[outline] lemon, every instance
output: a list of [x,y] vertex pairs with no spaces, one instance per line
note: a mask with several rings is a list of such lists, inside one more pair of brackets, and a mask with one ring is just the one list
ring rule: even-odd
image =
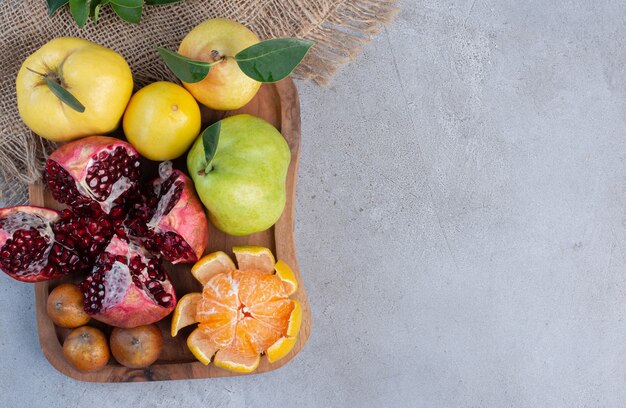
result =
[[123,118],[123,128],[127,139],[142,156],[156,161],[173,160],[186,152],[200,132],[201,126],[201,115],[199,106],[191,94],[181,86],[167,82],[155,82],[143,88],[132,96]]

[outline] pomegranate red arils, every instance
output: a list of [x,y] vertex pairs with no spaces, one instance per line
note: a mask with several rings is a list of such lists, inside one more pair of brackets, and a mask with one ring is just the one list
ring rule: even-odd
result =
[[133,234],[141,238],[147,248],[152,251],[158,251],[169,261],[173,263],[185,263],[196,262],[202,255],[208,244],[208,224],[203,207],[196,194],[191,180],[178,170],[173,170],[170,162],[162,162],[159,168],[160,177],[152,181],[144,193],[143,201],[135,205],[126,224]]
[[45,179],[55,199],[66,204],[77,213],[93,215],[101,211],[115,219],[122,218],[125,212],[124,208],[128,200],[132,199],[137,192],[137,187],[140,176],[140,168],[139,156],[135,149],[128,143],[114,138],[102,136],[93,136],[69,143],[62,146],[52,153],[46,163],[46,170]]
[[19,206],[0,209],[0,270],[19,281],[34,282],[52,279],[85,268],[88,264],[79,252],[73,248],[77,237],[72,234],[57,233],[57,228],[64,222],[57,211],[31,206]]
[[133,327],[153,323],[168,315],[176,305],[176,296],[172,285],[158,258],[154,258],[138,243],[126,237],[122,237],[115,235],[98,259],[94,268],[90,274],[80,285],[84,295],[85,311],[97,320],[118,327]]

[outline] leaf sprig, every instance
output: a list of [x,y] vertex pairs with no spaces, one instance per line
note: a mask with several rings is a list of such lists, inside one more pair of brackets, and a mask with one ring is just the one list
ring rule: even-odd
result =
[[162,5],[181,2],[185,0],[47,0],[48,12],[50,17],[58,10],[64,6],[69,4],[70,12],[74,20],[80,28],[84,27],[90,17],[95,24],[97,23],[102,6],[109,5],[120,18],[125,21],[136,24],[140,22],[144,5]]
[[296,38],[278,38],[259,42],[241,51],[233,56],[221,55],[216,51],[212,52],[217,59],[213,62],[209,62],[192,59],[167,49],[157,47],[159,54],[170,70],[183,82],[192,83],[201,81],[209,74],[211,67],[229,58],[234,58],[242,72],[256,81],[268,83],[280,81],[289,75],[303,59],[314,44],[314,41]]

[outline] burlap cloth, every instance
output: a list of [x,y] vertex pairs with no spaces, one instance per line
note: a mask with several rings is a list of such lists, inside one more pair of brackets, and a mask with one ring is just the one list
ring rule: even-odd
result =
[[158,57],[155,46],[160,45],[175,50],[182,39],[194,26],[208,18],[219,17],[231,18],[248,26],[262,38],[297,37],[314,40],[316,45],[294,74],[296,78],[312,80],[323,85],[340,65],[352,59],[360,52],[361,48],[380,28],[382,23],[390,21],[397,10],[394,0],[189,0],[173,5],[145,8],[141,24],[135,25],[123,22],[115,16],[109,7],[105,8],[97,25],[90,22],[85,28],[79,29],[72,20],[66,6],[50,19],[44,0],[0,0],[0,92],[0,176],[4,181],[1,185],[1,201],[15,203],[23,201],[24,185],[39,179],[46,155],[54,146],[30,132],[22,123],[17,111],[15,91],[15,78],[23,59],[50,39],[61,36],[79,36],[112,48],[122,54],[130,64],[137,87],[158,80],[176,80]]

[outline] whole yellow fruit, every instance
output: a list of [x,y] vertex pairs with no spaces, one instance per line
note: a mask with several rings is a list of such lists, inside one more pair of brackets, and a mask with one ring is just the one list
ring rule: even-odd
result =
[[261,84],[244,74],[233,57],[239,52],[261,41],[254,33],[242,24],[228,19],[210,19],[197,26],[183,39],[178,50],[179,54],[194,59],[209,62],[213,62],[223,59],[220,63],[212,66],[206,78],[196,83],[182,83],[199,102],[210,108],[218,110],[233,110],[242,107],[252,99],[260,88]]
[[137,150],[140,154],[152,160],[161,161],[174,159],[180,156],[188,149],[200,132],[201,126],[201,115],[199,106],[191,94],[181,86],[168,82],[155,82],[143,88],[132,96],[123,118],[123,128],[127,139]]
[[[117,128],[132,93],[133,83],[131,71],[126,61],[118,54],[110,49],[80,38],[63,37],[51,40],[27,58],[22,65],[16,80],[16,87],[18,110],[25,124],[34,132],[44,138],[54,141],[68,141],[91,135],[109,133]],[[60,100],[46,83],[46,77],[63,87],[73,95],[85,108],[84,112],[78,112]]]

